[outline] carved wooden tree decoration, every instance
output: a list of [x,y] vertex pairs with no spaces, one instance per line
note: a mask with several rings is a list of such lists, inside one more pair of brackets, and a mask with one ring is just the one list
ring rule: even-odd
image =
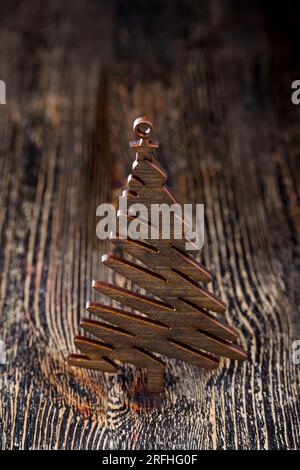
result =
[[[117,371],[116,360],[129,363],[147,369],[147,385],[149,391],[158,392],[164,389],[164,361],[154,353],[185,361],[206,369],[213,369],[219,366],[218,355],[237,360],[246,360],[246,352],[235,343],[237,339],[237,330],[215,317],[214,313],[224,314],[227,305],[205,287],[211,280],[211,273],[185,250],[186,236],[178,238],[172,223],[170,239],[152,238],[145,240],[136,240],[122,237],[116,233],[110,237],[115,244],[139,262],[134,262],[123,259],[111,254],[103,256],[102,261],[107,266],[147,291],[151,295],[142,295],[107,282],[94,281],[93,286],[96,291],[122,304],[125,308],[117,308],[99,303],[90,302],[86,309],[98,320],[83,318],[79,326],[93,335],[97,340],[82,336],[75,337],[75,345],[83,354],[73,354],[68,357],[69,364],[111,373]],[[128,187],[123,194],[127,196],[128,204],[128,212],[118,212],[119,223],[122,217],[129,223],[135,219],[130,213],[130,204],[138,202],[144,204],[150,213],[151,204],[174,204],[175,199],[165,185],[168,176],[155,162],[154,151],[159,145],[149,140],[152,130],[152,124],[147,118],[141,117],[134,122],[134,129],[139,139],[129,145],[137,153],[128,181]]]

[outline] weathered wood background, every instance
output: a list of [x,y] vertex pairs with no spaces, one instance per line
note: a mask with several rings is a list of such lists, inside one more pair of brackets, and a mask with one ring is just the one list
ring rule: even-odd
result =
[[[1,367],[0,439],[4,449],[233,449],[299,449],[299,367],[291,362],[292,341],[299,338],[299,243],[300,233],[299,194],[300,108],[291,104],[291,81],[300,78],[298,7],[295,2],[282,2],[277,12],[275,2],[158,1],[1,1],[0,30],[0,78],[7,84],[7,104],[0,106],[1,131],[0,288],[1,334],[6,346],[7,364]],[[96,239],[96,207],[102,202],[116,201],[133,161],[127,147],[133,118],[145,112],[155,121],[156,135],[162,143],[158,160],[169,175],[169,186],[181,201],[206,203],[206,223],[205,264],[214,271],[213,289],[228,301],[227,321],[241,330],[241,343],[249,350],[249,361],[238,365],[226,360],[216,372],[206,373],[191,366],[168,360],[166,393],[158,399],[145,394],[144,373],[126,365],[116,377],[66,367],[65,356],[74,349],[72,341],[87,300],[92,300],[91,279],[109,279],[110,274],[98,261],[109,245]]]

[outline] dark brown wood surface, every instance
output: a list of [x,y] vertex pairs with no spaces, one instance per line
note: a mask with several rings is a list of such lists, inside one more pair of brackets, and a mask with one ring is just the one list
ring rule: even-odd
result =
[[[292,365],[292,342],[299,338],[299,248],[300,228],[299,195],[300,109],[291,103],[291,81],[300,78],[298,47],[299,13],[296,2],[285,2],[278,11],[272,3],[220,1],[112,2],[31,1],[2,1],[0,20],[0,79],[7,83],[7,105],[0,105],[1,138],[0,223],[1,236],[0,285],[1,339],[5,340],[7,361],[0,369],[0,439],[2,449],[35,449],[166,449],[299,448],[299,365]],[[125,365],[116,376],[68,367],[64,358],[75,349],[72,341],[88,300],[103,301],[92,293],[92,279],[101,279],[130,288],[100,263],[100,258],[111,246],[96,239],[96,207],[102,202],[116,202],[131,168],[132,156],[127,148],[133,118],[145,113],[154,120],[157,137],[163,144],[159,152],[159,162],[169,175],[169,185],[180,202],[204,202],[206,214],[206,241],[202,260],[213,272],[212,290],[227,302],[226,321],[241,331],[241,343],[249,350],[249,360],[238,364],[226,359],[217,370],[206,372],[188,364],[167,360],[166,394],[158,399],[145,391],[145,373]]]

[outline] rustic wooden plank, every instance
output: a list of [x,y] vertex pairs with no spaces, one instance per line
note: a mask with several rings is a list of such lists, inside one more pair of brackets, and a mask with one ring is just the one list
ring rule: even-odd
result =
[[[281,4],[279,18],[275,5],[213,1],[149,3],[133,2],[37,2],[4,2],[0,20],[0,78],[7,82],[7,105],[0,105],[1,135],[0,227],[1,231],[0,284],[1,333],[7,347],[7,365],[1,366],[0,439],[2,448],[146,448],[225,448],[299,448],[299,367],[291,362],[291,342],[299,337],[299,164],[299,109],[290,103],[290,83],[298,74],[297,15]],[[192,366],[171,360],[167,362],[167,392],[159,401],[144,393],[144,374],[126,365],[114,380],[99,373],[66,368],[65,357],[74,350],[72,341],[87,300],[92,297],[91,280],[98,277],[130,289],[131,285],[101,269],[98,256],[108,250],[108,244],[95,239],[96,205],[116,199],[130,169],[133,156],[124,148],[131,135],[130,125],[135,116],[145,113],[153,118],[163,144],[159,161],[168,174],[170,187],[181,202],[205,202],[207,238],[202,261],[213,270],[212,290],[228,301],[227,321],[242,331],[242,342],[249,352],[249,362],[241,364],[222,363],[217,371],[205,373]]]

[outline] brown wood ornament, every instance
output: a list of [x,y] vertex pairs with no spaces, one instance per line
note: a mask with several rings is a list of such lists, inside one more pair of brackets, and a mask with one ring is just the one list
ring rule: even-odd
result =
[[178,227],[182,228],[183,220],[172,221],[169,239],[162,239],[161,223],[155,226],[131,213],[130,206],[134,203],[143,203],[150,214],[154,204],[173,204],[177,201],[166,187],[167,175],[155,161],[154,152],[159,144],[150,140],[153,128],[152,123],[145,117],[140,117],[134,121],[133,127],[138,140],[130,143],[130,147],[137,153],[128,182],[127,188],[122,194],[127,197],[128,212],[118,211],[118,221],[123,221],[127,229],[132,221],[137,220],[149,230],[150,237],[145,240],[124,238],[124,234],[114,233],[110,237],[113,243],[139,262],[134,262],[123,259],[112,254],[104,255],[101,260],[107,266],[147,291],[150,295],[142,295],[107,282],[93,281],[94,289],[112,300],[122,304],[125,308],[118,308],[100,303],[90,302],[87,307],[88,312],[98,319],[83,318],[80,325],[85,331],[91,333],[96,339],[77,335],[74,342],[82,354],[71,354],[68,359],[70,365],[99,370],[112,373],[117,372],[117,361],[130,363],[147,370],[147,387],[150,392],[161,392],[164,387],[164,361],[154,353],[185,361],[206,369],[213,369],[218,367],[220,355],[235,360],[245,360],[247,356],[245,351],[236,344],[237,332],[234,328],[217,318],[215,314],[223,315],[226,310],[226,304],[206,288],[212,277],[210,272],[185,250],[187,240],[185,236],[178,238]]

